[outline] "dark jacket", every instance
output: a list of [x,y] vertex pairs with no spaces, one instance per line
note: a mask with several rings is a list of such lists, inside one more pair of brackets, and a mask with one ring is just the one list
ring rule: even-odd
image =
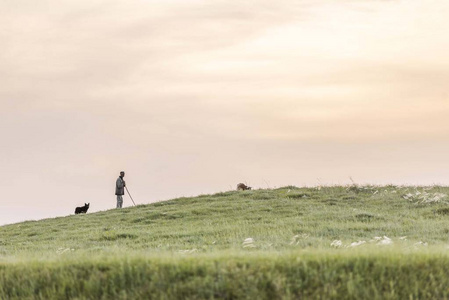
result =
[[115,195],[124,195],[124,192],[125,182],[122,177],[118,177],[117,181],[116,182],[116,186]]

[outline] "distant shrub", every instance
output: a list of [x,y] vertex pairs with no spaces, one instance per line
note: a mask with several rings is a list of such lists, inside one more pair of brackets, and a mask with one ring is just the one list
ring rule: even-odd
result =
[[307,193],[292,193],[287,195],[288,198],[296,199],[303,198],[309,198],[311,195]]
[[100,240],[113,241],[121,239],[133,239],[138,237],[137,235],[129,233],[119,233],[108,231],[101,236]]
[[409,193],[402,196],[405,199],[414,204],[426,204],[424,205],[439,203],[449,203],[448,200],[448,195],[443,193],[430,193],[426,191],[421,192],[417,190],[413,193]]
[[369,222],[376,218],[373,214],[365,213],[359,213],[361,214],[357,214],[355,217],[358,221],[365,222]]
[[325,199],[320,201],[320,202],[331,206],[336,205],[338,204],[338,200],[337,199],[329,198],[330,199]]
[[348,191],[353,192],[357,194],[361,193],[374,194],[378,192],[378,187],[370,185],[365,185],[365,186],[354,184],[352,184],[345,189]]
[[449,208],[440,208],[436,210],[436,213],[442,215],[449,215]]

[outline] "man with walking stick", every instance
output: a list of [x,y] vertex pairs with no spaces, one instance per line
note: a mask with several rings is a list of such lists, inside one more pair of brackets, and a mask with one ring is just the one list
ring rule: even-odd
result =
[[136,205],[133,199],[126,186],[126,184],[123,178],[125,176],[125,172],[123,171],[121,171],[119,176],[116,182],[116,190],[115,194],[117,197],[117,204],[116,208],[122,208],[123,202],[123,197],[125,188],[129,196],[132,201],[134,206],[136,206]]
[[126,185],[125,181],[123,179],[125,175],[125,171],[121,171],[119,176],[116,182],[116,187],[115,194],[117,197],[117,204],[116,208],[122,208],[123,202],[124,188],[125,190]]

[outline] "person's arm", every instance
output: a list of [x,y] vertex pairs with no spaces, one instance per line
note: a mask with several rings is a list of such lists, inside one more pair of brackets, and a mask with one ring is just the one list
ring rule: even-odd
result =
[[116,184],[117,188],[121,189],[122,188],[125,186],[124,181],[119,178],[118,178],[116,182]]

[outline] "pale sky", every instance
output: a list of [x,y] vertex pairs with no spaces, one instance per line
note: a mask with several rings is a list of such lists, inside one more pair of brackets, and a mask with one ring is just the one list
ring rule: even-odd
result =
[[[157,1],[137,0],[2,0],[0,4],[0,126],[2,170],[0,224],[73,214],[75,207],[91,202],[90,212],[115,208],[115,181],[121,170],[125,170],[128,188],[137,203],[142,204],[179,197],[231,190],[241,181],[256,188],[279,187],[288,185],[349,184],[351,176],[358,183],[383,184],[449,184],[449,1],[443,0],[353,0],[277,0],[244,1],[184,0]],[[126,195],[124,207],[132,204]]]

